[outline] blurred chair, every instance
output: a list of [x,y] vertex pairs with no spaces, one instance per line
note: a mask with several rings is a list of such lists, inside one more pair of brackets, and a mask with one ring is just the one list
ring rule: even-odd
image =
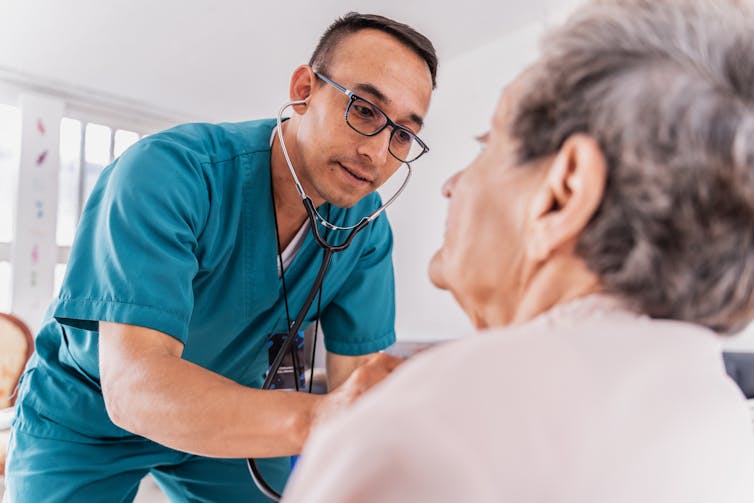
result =
[[19,319],[12,315],[0,313],[0,478],[4,473],[7,443],[9,434],[10,420],[12,416],[10,409],[14,405],[16,394],[16,388],[25,366],[33,351],[34,347],[33,337],[28,327]]

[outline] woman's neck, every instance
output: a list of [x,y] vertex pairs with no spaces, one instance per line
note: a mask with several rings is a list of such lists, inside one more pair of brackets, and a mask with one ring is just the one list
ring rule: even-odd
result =
[[485,301],[468,311],[476,328],[487,328],[522,324],[560,304],[604,290],[598,276],[588,269],[582,259],[572,255],[561,255],[547,260],[529,276],[518,293],[499,290]]

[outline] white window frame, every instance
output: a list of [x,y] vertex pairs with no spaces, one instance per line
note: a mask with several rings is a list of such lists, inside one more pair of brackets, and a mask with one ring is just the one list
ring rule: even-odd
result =
[[[82,129],[78,173],[79,190],[78,195],[78,216],[80,217],[84,204],[86,155],[86,137],[85,133],[87,124],[99,124],[110,128],[110,163],[113,159],[116,132],[120,130],[135,132],[141,137],[183,122],[191,122],[193,118],[177,113],[163,110],[149,104],[127,99],[90,89],[70,85],[31,75],[0,68],[0,103],[21,108],[21,96],[25,94],[38,94],[58,100],[63,103],[64,108],[63,117],[80,121]],[[11,262],[11,273],[13,277],[13,246],[19,229],[15,229],[11,242],[0,242],[0,262]],[[58,265],[67,264],[70,253],[70,245],[57,245],[56,261]],[[41,320],[26,319],[35,332]],[[22,197],[16,194],[15,201],[16,212]],[[15,300],[11,297],[11,311]],[[57,219],[57,206],[54,210]]]

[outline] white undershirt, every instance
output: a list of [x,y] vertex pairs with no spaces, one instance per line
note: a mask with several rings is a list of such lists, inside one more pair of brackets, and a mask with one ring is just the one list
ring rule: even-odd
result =
[[[303,243],[309,223],[307,219],[302,225],[294,237],[288,245],[283,251],[281,255],[282,257],[283,267],[285,271],[288,268],[300,249]],[[278,276],[280,276],[280,264],[278,260],[277,264]]]
[[[305,237],[309,222],[306,219],[291,241],[282,252],[281,255],[284,270],[287,269],[294,259],[302,245]],[[270,138],[270,146],[271,148],[276,132],[276,128],[273,128]],[[278,276],[281,276],[280,266],[280,262],[276,261],[277,264]]]

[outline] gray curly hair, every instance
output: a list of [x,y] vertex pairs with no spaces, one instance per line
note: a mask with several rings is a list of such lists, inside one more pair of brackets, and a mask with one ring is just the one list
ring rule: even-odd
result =
[[599,277],[607,290],[624,298],[651,317],[687,320],[723,333],[739,330],[754,317],[754,58],[754,19],[748,6],[734,0],[615,0],[591,3],[580,9],[564,26],[545,37],[541,58],[526,75],[523,94],[512,112],[511,135],[517,141],[522,164],[555,153],[573,133],[587,133],[598,141],[608,163],[608,177],[603,202],[578,240],[577,252]]

